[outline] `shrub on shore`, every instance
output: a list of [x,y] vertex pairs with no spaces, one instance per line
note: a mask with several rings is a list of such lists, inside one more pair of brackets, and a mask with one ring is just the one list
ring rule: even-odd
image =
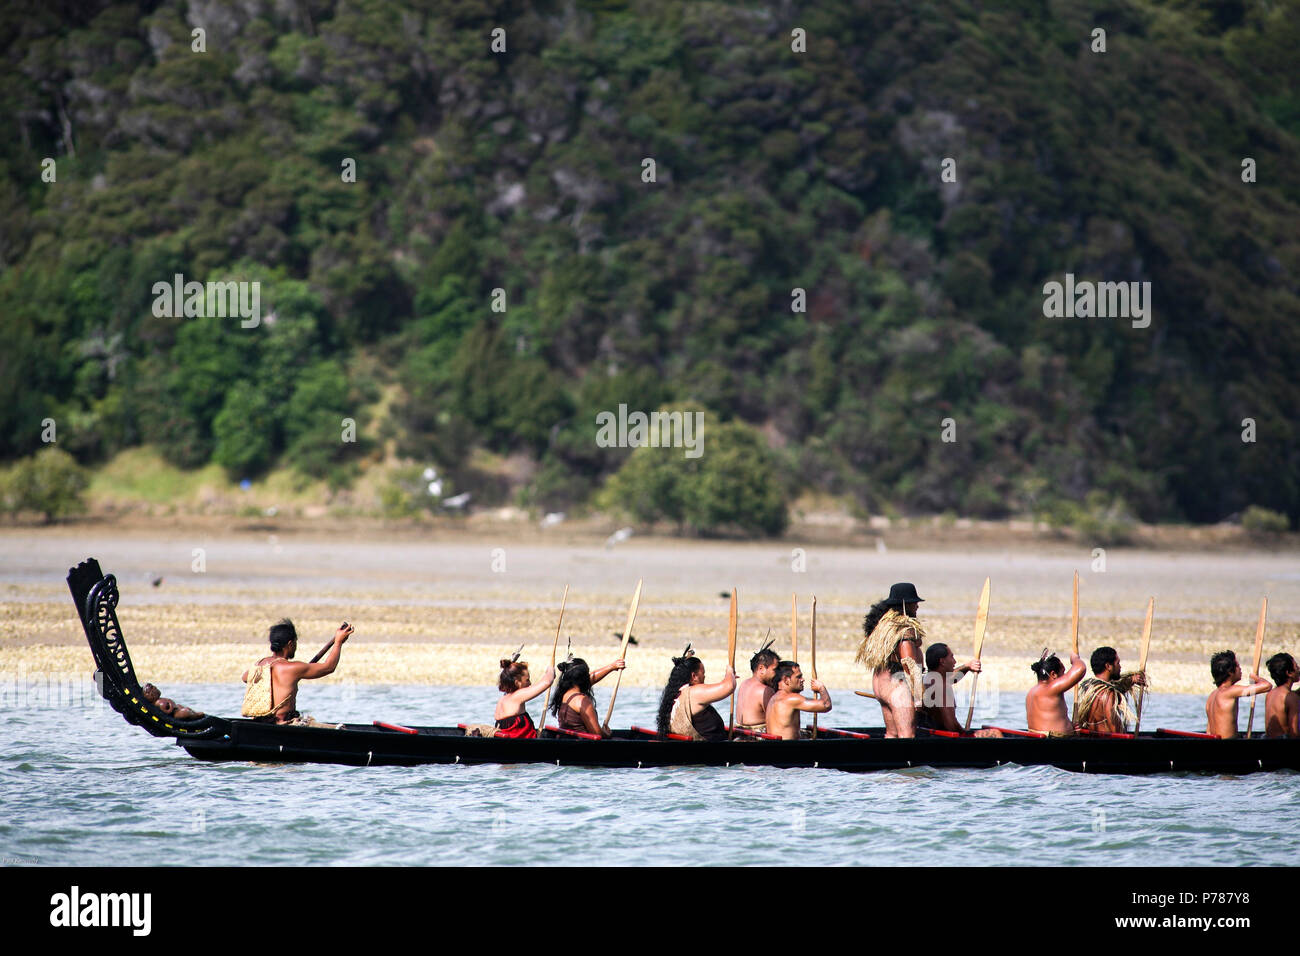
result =
[[1251,505],[1243,514],[1241,520],[1241,526],[1251,537],[1268,537],[1285,533],[1290,529],[1290,523],[1288,518],[1285,514],[1256,505]]
[[88,484],[88,473],[68,452],[53,446],[49,446],[15,463],[0,481],[0,500],[5,511],[14,514],[28,512],[39,513],[47,523],[66,516],[83,513],[86,509],[82,495]]

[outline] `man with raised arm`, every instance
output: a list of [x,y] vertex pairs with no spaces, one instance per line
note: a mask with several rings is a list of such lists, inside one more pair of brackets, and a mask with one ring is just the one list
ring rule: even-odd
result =
[[803,697],[804,682],[800,665],[791,661],[779,661],[773,678],[775,690],[767,706],[765,716],[766,732],[788,740],[799,739],[802,712],[827,713],[832,709],[831,698],[826,688],[819,680],[812,679],[810,686],[817,698],[811,699]]
[[1267,665],[1275,686],[1266,696],[1265,717],[1266,737],[1300,737],[1300,696],[1292,688],[1300,679],[1300,668],[1291,654],[1279,653],[1268,660]]
[[770,649],[770,641],[752,656],[750,661],[751,677],[740,683],[737,693],[737,726],[743,729],[762,732],[765,726],[767,705],[774,693],[773,677],[780,661],[779,655]]
[[1026,695],[1026,722],[1029,730],[1055,737],[1071,736],[1075,733],[1065,699],[1065,694],[1082,680],[1086,671],[1085,663],[1077,654],[1071,653],[1071,662],[1068,672],[1058,657],[1045,648],[1039,660],[1030,665],[1037,677],[1037,683]]
[[355,629],[345,622],[337,629],[331,649],[319,663],[310,663],[293,660],[297,647],[296,631],[291,621],[283,619],[269,629],[270,655],[263,658],[243,673],[242,680],[248,685],[241,714],[259,721],[281,724],[318,725],[312,717],[301,715],[296,708],[296,696],[299,682],[304,679],[315,679],[331,675],[338,666],[341,648]]
[[1247,685],[1237,685],[1242,677],[1242,671],[1233,651],[1225,650],[1213,655],[1210,662],[1211,674],[1216,686],[1206,700],[1207,733],[1226,739],[1238,737],[1238,703],[1241,698],[1267,692],[1273,686],[1255,674],[1249,675],[1252,683]]
[[1136,713],[1128,698],[1133,688],[1148,686],[1143,672],[1122,673],[1118,652],[1112,647],[1104,646],[1096,649],[1091,655],[1090,663],[1094,676],[1083,681],[1079,688],[1076,728],[1109,733],[1127,733],[1129,720],[1136,722]]

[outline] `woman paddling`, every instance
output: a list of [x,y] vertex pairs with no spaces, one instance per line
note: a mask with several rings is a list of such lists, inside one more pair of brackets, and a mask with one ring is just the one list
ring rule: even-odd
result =
[[611,673],[625,668],[625,661],[620,659],[592,673],[584,659],[570,658],[558,665],[559,675],[551,709],[561,729],[610,737],[610,732],[600,726],[596,713],[594,697],[590,688]]
[[711,704],[727,698],[735,690],[736,680],[734,669],[727,667],[722,681],[712,684],[705,684],[705,666],[688,645],[682,656],[673,658],[673,667],[661,698],[657,727],[661,737],[670,733],[687,736],[695,740],[728,740],[727,725]]
[[500,660],[501,671],[498,686],[503,695],[497,703],[494,716],[496,729],[493,736],[500,737],[533,739],[538,736],[537,730],[525,706],[527,702],[546,691],[552,684],[554,672],[550,667],[545,671],[540,684],[532,685],[527,662],[518,661],[518,651],[513,658]]

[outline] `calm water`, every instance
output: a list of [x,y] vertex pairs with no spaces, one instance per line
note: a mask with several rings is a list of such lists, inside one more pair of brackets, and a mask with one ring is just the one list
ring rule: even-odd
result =
[[[171,744],[130,727],[107,707],[84,703],[62,710],[10,704],[0,728],[0,858],[43,865],[188,864],[520,865],[713,863],[751,865],[1098,864],[1128,865],[1291,864],[1294,854],[1278,836],[1300,823],[1300,776],[1288,772],[1236,778],[1177,774],[1151,778],[1090,776],[1041,767],[850,774],[831,771],[758,768],[607,770],[546,766],[454,766],[382,768],[201,763]],[[414,723],[490,720],[495,694],[488,689],[320,686],[304,688],[302,700],[317,717],[355,721],[384,718]],[[1143,725],[1199,729],[1204,715],[1199,697],[1153,695]],[[173,690],[175,698],[218,713],[238,712],[239,687],[190,686]],[[615,723],[652,723],[655,700],[651,692],[623,687]],[[841,693],[836,698],[836,725],[878,724],[875,703]],[[995,722],[1023,725],[1011,702]]]

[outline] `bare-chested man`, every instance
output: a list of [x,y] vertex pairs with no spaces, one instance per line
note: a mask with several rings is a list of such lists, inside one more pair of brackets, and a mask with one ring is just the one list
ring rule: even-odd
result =
[[1255,674],[1249,675],[1252,683],[1248,685],[1237,685],[1242,677],[1242,671],[1233,651],[1225,650],[1213,655],[1210,662],[1211,674],[1217,688],[1208,696],[1206,704],[1207,733],[1226,739],[1238,737],[1238,703],[1240,698],[1266,692],[1273,686]]
[[1291,688],[1300,678],[1300,668],[1291,654],[1278,653],[1267,661],[1268,670],[1276,686],[1266,694],[1266,737],[1300,737],[1300,695]]
[[917,715],[919,726],[931,729],[962,733],[963,727],[956,715],[954,685],[968,673],[979,673],[982,668],[980,660],[972,660],[958,666],[954,655],[947,644],[935,643],[925,650],[927,672],[923,678],[923,700]]
[[789,740],[795,740],[799,737],[801,721],[800,712],[827,713],[832,709],[831,698],[824,685],[814,678],[810,683],[810,688],[817,696],[816,700],[802,697],[804,682],[800,666],[796,662],[780,661],[774,675],[775,690],[767,706],[765,718],[767,733]]
[[743,729],[760,732],[764,731],[767,705],[774,693],[773,679],[780,657],[766,645],[750,659],[751,677],[740,683],[737,694],[738,726]]
[[888,597],[872,606],[864,618],[862,639],[855,660],[871,669],[874,694],[880,704],[887,737],[911,738],[915,736],[917,709],[923,698],[923,664],[922,647],[926,632],[916,616],[921,601],[913,583],[892,584]]
[[1133,687],[1147,687],[1146,675],[1140,671],[1123,675],[1118,652],[1113,647],[1105,646],[1095,649],[1091,656],[1090,663],[1094,676],[1080,684],[1077,714],[1077,728],[1108,733],[1126,733],[1129,719],[1136,723],[1136,714],[1128,699]]
[[1077,654],[1071,653],[1070,668],[1066,670],[1059,658],[1045,649],[1042,656],[1030,666],[1037,676],[1037,683],[1026,695],[1026,721],[1029,730],[1053,736],[1072,736],[1075,732],[1065,700],[1065,694],[1082,680],[1086,672],[1085,662]]
[[299,714],[295,706],[299,680],[324,677],[333,673],[338,666],[341,648],[355,629],[345,622],[335,633],[333,646],[319,663],[310,663],[293,660],[297,647],[297,636],[293,623],[285,618],[269,629],[270,654],[244,672],[241,679],[247,684],[251,676],[257,681],[264,680],[269,672],[271,694],[268,702],[271,708],[269,713],[249,712],[250,702],[255,695],[250,688],[245,700],[245,716],[253,716],[256,720],[281,724],[295,722],[314,722]]

